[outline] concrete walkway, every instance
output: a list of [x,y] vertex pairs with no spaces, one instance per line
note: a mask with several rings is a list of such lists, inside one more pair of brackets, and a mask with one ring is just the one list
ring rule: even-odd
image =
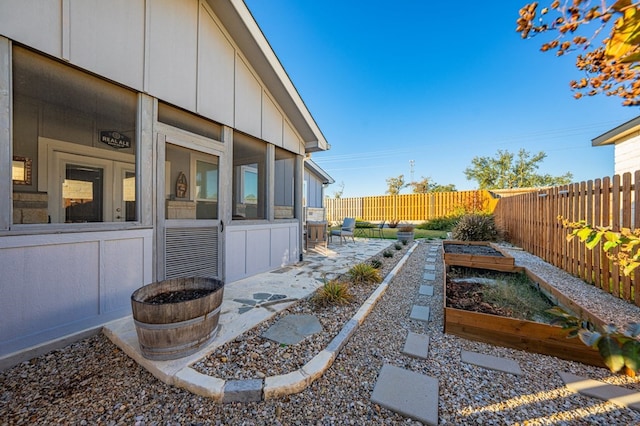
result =
[[[268,377],[264,380],[227,381],[200,373],[189,367],[211,353],[217,348],[285,309],[298,300],[309,296],[326,281],[347,272],[351,266],[364,261],[390,246],[394,241],[389,240],[356,238],[354,242],[330,244],[328,248],[317,252],[308,252],[300,263],[231,283],[225,287],[217,335],[210,343],[194,354],[176,360],[162,361],[152,361],[142,357],[132,316],[108,323],[103,330],[106,336],[139,364],[163,382],[184,388],[194,393],[212,398],[222,402],[249,401],[280,396],[302,390],[329,366],[346,341],[355,331],[375,302],[368,300],[356,315],[356,319],[347,323],[340,334],[334,339],[326,350],[320,353],[299,371],[276,377]],[[378,298],[382,294],[380,287],[374,294]],[[400,264],[407,258],[407,254]]]

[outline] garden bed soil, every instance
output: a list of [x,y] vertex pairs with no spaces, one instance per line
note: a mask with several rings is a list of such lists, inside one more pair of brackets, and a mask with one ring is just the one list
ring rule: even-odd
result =
[[515,262],[513,257],[504,252],[498,247],[488,242],[448,241],[443,241],[443,257],[445,266],[449,266],[453,265],[507,272],[513,272],[522,271],[522,268],[516,267]]
[[[500,306],[483,301],[473,293],[473,283],[449,284],[445,270],[444,325],[444,332],[467,339],[537,353],[554,356],[563,359],[606,368],[597,350],[587,347],[577,338],[567,338],[567,331],[560,327],[534,321],[509,317],[507,310]],[[577,316],[598,325],[604,325],[603,321],[552,287],[538,276],[525,269],[526,274],[551,301],[571,311]]]

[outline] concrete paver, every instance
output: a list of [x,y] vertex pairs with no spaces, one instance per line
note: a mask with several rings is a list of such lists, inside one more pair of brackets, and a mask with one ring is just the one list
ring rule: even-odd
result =
[[421,285],[419,289],[419,293],[420,295],[433,296],[434,292],[434,287],[430,285]]
[[435,273],[434,273],[427,272],[423,274],[423,279],[426,281],[434,281],[436,277]]
[[425,359],[428,357],[429,343],[430,340],[428,335],[419,334],[417,333],[409,332],[403,348],[402,353],[413,357]]
[[312,315],[289,315],[279,320],[265,331],[261,336],[281,344],[292,345],[297,344],[309,336],[322,331],[322,326],[316,316]]
[[413,320],[428,322],[430,317],[430,310],[429,306],[426,306],[414,305],[411,310],[410,319],[415,319]]
[[611,402],[620,406],[640,411],[640,393],[618,386],[612,385],[602,382],[582,377],[565,372],[557,372],[567,387],[572,391],[577,392],[583,395],[596,398],[602,400]]
[[227,381],[224,386],[222,402],[226,403],[235,402],[254,402],[262,400],[262,393],[263,381],[259,379],[253,379],[251,380],[237,380]]
[[462,362],[479,366],[485,368],[516,375],[522,375],[523,373],[519,365],[515,360],[468,351],[461,351],[461,358]]
[[372,394],[371,401],[385,408],[429,425],[438,425],[438,401],[439,385],[437,379],[387,364],[385,364],[381,369]]
[[435,264],[425,264],[424,266],[424,270],[427,271],[435,271],[436,267]]

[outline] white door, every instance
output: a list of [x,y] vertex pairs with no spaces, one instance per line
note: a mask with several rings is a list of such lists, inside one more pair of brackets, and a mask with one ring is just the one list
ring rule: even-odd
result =
[[136,221],[135,190],[135,167],[134,163],[118,162],[103,158],[76,155],[65,152],[53,152],[51,203],[48,209],[53,223],[79,223],[125,221]]
[[114,174],[114,210],[113,215],[114,221],[126,222],[136,221],[136,177],[134,164],[119,162],[114,162],[115,173]]

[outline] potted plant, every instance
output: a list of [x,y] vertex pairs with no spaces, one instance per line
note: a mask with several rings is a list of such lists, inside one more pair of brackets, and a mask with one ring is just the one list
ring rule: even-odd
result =
[[408,243],[413,241],[414,237],[414,225],[410,224],[404,224],[398,226],[397,238],[399,241]]

